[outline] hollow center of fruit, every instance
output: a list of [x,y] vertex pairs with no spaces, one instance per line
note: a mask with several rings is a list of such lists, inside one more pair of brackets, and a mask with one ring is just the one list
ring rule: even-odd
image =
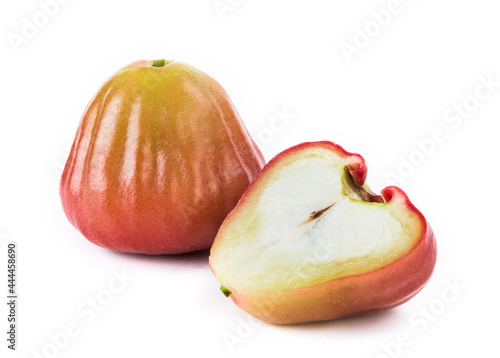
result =
[[317,211],[312,212],[308,219],[301,224],[302,225],[309,223],[317,219],[322,215],[328,210],[336,204],[334,203],[325,208]]
[[341,158],[314,154],[298,159],[277,170],[261,188],[255,189],[241,214],[241,218],[222,234],[228,239],[224,243],[224,248],[218,249],[215,265],[218,278],[227,285],[241,290],[270,292],[314,285],[334,279],[376,270],[388,264],[410,250],[419,235],[410,228],[419,228],[418,218],[413,213],[390,202],[385,204],[380,196],[375,196],[366,189],[355,185],[350,174]]

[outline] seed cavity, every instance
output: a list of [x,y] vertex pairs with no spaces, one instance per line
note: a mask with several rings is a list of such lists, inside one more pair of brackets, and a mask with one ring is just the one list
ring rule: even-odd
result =
[[309,218],[299,225],[300,226],[304,225],[313,221],[317,219],[322,216],[322,215],[336,204],[337,203],[334,203],[329,206],[323,209],[316,211],[312,212],[309,217]]

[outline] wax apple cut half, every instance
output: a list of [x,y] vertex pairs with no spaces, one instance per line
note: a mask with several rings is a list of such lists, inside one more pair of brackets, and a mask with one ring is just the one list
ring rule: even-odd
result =
[[346,152],[342,147],[331,142],[312,142],[298,145],[282,152],[267,164],[222,224],[211,250],[210,263],[213,272],[222,285],[222,290],[243,310],[267,322],[285,324],[325,320],[386,309],[402,304],[421,290],[431,275],[436,261],[436,245],[433,233],[425,218],[414,206],[402,190],[393,186],[385,188],[380,195],[374,194],[365,183],[367,171],[364,159],[359,155]]

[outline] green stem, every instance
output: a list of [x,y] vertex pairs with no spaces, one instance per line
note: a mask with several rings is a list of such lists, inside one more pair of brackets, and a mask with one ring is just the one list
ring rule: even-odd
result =
[[165,59],[161,59],[159,60],[154,60],[152,64],[153,67],[164,67],[165,65]]
[[222,285],[221,285],[220,289],[227,298],[231,293],[232,295],[232,292],[228,289]]

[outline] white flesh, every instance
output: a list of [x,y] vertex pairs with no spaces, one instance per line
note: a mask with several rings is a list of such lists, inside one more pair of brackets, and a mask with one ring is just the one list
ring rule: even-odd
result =
[[[333,279],[362,273],[380,268],[400,257],[410,249],[418,238],[420,224],[415,214],[396,201],[387,203],[362,202],[355,194],[348,196],[349,188],[344,188],[344,167],[349,163],[328,151],[318,150],[310,154],[286,161],[284,166],[267,178],[267,182],[256,187],[254,194],[231,220],[231,224],[219,233],[217,249],[212,252],[211,265],[220,281],[230,287],[236,287],[240,290],[268,292],[314,285]],[[319,215],[313,214],[326,209]]]

